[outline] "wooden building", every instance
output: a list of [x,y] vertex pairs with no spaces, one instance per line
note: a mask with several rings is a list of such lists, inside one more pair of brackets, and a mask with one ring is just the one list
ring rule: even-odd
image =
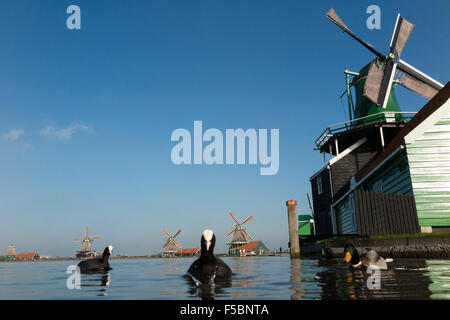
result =
[[269,251],[262,241],[252,241],[242,245],[229,250],[234,251],[228,254],[236,256],[249,256],[262,255],[266,255],[270,252]]
[[36,252],[24,252],[20,253],[15,256],[15,260],[22,261],[36,261],[40,259],[40,257],[38,253]]
[[[364,190],[370,190],[381,193],[396,194],[402,194],[405,202],[410,198],[415,205],[414,209],[421,232],[431,232],[450,231],[450,100],[450,84],[447,84],[434,98],[430,100],[392,140],[371,164],[369,168],[362,173],[358,182],[343,200],[350,198],[353,190],[357,189]],[[405,220],[403,224],[409,224]]]
[[[385,147],[369,156],[360,155],[358,151],[370,138],[346,154],[331,159],[327,165],[311,178],[317,232],[338,235],[350,234],[367,235],[374,235],[445,231],[450,231],[450,85],[446,84],[408,123],[399,128],[395,135],[387,139]],[[340,161],[342,166],[335,167]],[[357,161],[360,161],[358,169]]]
[[200,255],[200,248],[181,248],[176,251],[175,254],[176,257],[195,257]]

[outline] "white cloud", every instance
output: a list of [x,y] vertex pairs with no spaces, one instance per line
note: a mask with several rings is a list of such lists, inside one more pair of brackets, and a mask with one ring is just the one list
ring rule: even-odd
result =
[[24,130],[18,129],[13,129],[8,132],[3,134],[3,139],[4,139],[8,141],[13,141],[18,140],[20,136],[24,134]]
[[56,139],[65,140],[69,140],[72,136],[74,134],[78,131],[86,131],[90,129],[87,125],[82,124],[78,123],[74,123],[69,126],[65,128],[59,129],[57,131],[53,125],[49,125],[40,131],[41,136],[52,136],[58,138]]

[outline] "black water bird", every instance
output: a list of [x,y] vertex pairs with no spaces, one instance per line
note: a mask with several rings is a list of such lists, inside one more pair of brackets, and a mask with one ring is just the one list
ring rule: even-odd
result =
[[191,276],[194,280],[203,284],[207,284],[211,282],[218,282],[225,281],[231,278],[232,272],[228,265],[222,260],[214,255],[213,252],[215,244],[215,236],[212,230],[207,229],[203,231],[201,239],[201,256],[193,262],[187,272],[187,275]]
[[106,247],[101,257],[99,257],[88,259],[81,261],[78,265],[79,268],[81,273],[100,273],[105,272],[111,269],[108,261],[111,254],[112,254],[113,246],[109,245],[111,246]]
[[344,247],[344,256],[345,254],[344,260],[346,263],[350,263],[352,268],[357,269],[362,269],[367,268],[371,266],[375,266],[380,268],[382,270],[387,270],[387,263],[394,260],[389,258],[385,259],[379,255],[376,251],[368,248],[364,249],[359,252],[351,243],[347,243]]

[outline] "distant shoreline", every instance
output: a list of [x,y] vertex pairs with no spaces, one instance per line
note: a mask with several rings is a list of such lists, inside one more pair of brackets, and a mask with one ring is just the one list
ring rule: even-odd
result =
[[[151,256],[112,256],[109,258],[113,260],[130,259],[158,259],[156,258],[164,259],[168,259],[191,258],[199,258],[196,256],[190,256],[168,257],[161,257],[159,253]],[[74,257],[58,257],[54,258],[41,258],[38,260],[0,260],[0,262],[33,262],[56,261],[81,261],[81,259]],[[280,253],[276,255],[267,255],[247,256],[244,257],[255,257],[276,256],[280,256]],[[218,254],[215,256],[224,257],[229,257],[225,254]],[[283,253],[281,256],[286,256]]]

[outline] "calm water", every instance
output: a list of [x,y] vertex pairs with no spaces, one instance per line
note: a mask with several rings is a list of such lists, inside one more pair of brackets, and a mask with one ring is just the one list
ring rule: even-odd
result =
[[218,285],[213,288],[198,288],[183,276],[194,258],[164,259],[144,259],[114,260],[110,261],[113,268],[107,275],[81,275],[81,290],[68,290],[65,283],[69,276],[66,272],[67,267],[78,261],[52,261],[44,262],[0,263],[0,299],[199,299],[203,298],[228,299],[405,299],[450,299],[450,260],[396,259],[387,271],[381,271],[381,290],[369,290],[366,285],[367,275],[360,271],[352,271],[339,259],[304,259],[292,263],[289,257],[270,257],[222,258],[232,269],[234,274],[230,283]]

